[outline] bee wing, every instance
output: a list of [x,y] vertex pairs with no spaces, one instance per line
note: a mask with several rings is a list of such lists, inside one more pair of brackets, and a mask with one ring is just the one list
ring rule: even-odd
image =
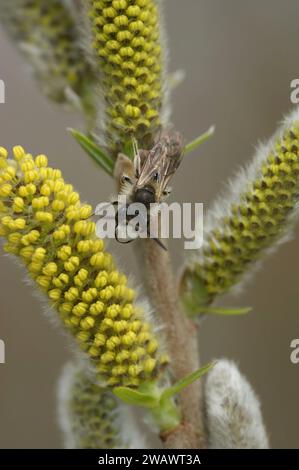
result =
[[158,178],[155,182],[156,192],[156,196],[158,200],[160,199],[162,194],[170,180],[178,168],[181,162],[183,154],[183,149],[182,140],[179,134],[175,132],[164,131],[161,135],[159,140],[147,154],[142,163],[139,177],[137,183],[137,187],[141,188],[149,184],[153,184],[153,177],[157,172]]
[[140,166],[142,169],[143,167],[143,166],[148,156],[149,151],[141,149],[139,150]]
[[137,184],[137,187],[143,187],[150,183],[152,179],[153,174],[161,171],[161,164],[163,160],[165,151],[165,150],[159,141],[147,154],[147,155],[144,159],[142,164],[140,173]]
[[166,142],[167,151],[162,163],[160,184],[158,188],[157,195],[158,201],[161,197],[163,192],[167,186],[180,165],[183,157],[183,146],[181,137],[178,133],[175,132],[168,134],[165,136]]
[[169,184],[176,171],[179,166],[181,161],[181,157],[179,158],[174,158],[168,159],[168,160],[165,165],[165,169],[162,176],[158,186],[157,185],[156,192],[156,196],[158,201],[160,200],[163,194],[163,193]]

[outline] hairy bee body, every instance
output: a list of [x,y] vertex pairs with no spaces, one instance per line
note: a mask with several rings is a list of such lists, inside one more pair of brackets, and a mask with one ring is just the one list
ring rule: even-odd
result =
[[176,131],[162,131],[158,137],[152,149],[148,150],[138,149],[136,141],[133,139],[134,153],[134,161],[130,160],[125,154],[119,154],[115,169],[115,175],[118,187],[118,191],[120,195],[126,196],[126,207],[133,203],[139,203],[143,205],[148,212],[148,221],[152,214],[150,213],[152,205],[160,203],[166,199],[172,190],[168,185],[179,166],[181,162],[183,154],[183,148],[181,136]]

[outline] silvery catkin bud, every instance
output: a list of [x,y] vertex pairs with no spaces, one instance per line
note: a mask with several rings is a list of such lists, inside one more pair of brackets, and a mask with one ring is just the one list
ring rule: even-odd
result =
[[207,375],[205,386],[205,395],[206,417],[208,436],[209,448],[218,449],[261,449],[269,447],[267,435],[263,421],[259,401],[255,393],[246,379],[239,371],[234,362],[223,359],[220,359]]

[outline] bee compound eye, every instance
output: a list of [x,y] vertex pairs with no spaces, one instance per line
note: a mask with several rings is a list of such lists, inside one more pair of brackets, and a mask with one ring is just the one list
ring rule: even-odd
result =
[[131,183],[131,179],[130,177],[126,175],[122,175],[121,180],[122,183]]

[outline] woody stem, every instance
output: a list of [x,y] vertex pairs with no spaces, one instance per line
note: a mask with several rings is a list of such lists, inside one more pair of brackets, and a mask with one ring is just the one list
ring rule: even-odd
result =
[[[167,349],[171,359],[171,369],[175,382],[199,368],[198,335],[197,326],[180,311],[178,296],[168,251],[164,251],[153,239],[145,239],[140,242],[142,255],[143,268],[147,291],[154,306],[157,317],[163,324],[166,334]],[[197,381],[182,391],[179,398],[182,415],[182,420],[179,426],[167,433],[161,435],[165,448],[205,448],[205,438],[202,405],[201,383]]]

